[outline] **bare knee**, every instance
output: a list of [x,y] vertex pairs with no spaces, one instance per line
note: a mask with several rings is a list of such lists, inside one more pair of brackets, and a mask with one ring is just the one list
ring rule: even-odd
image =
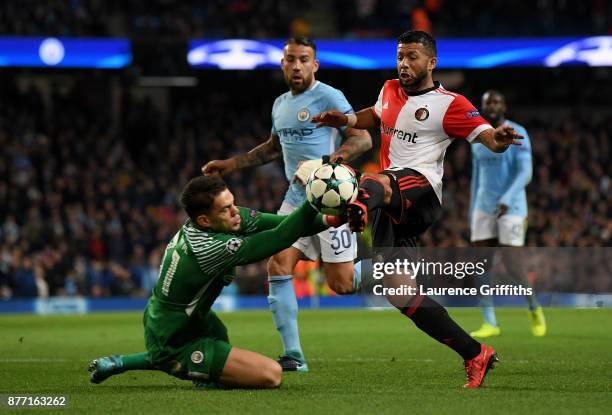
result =
[[334,292],[340,295],[344,295],[354,293],[353,285],[354,271],[352,267],[350,269],[330,270],[325,270],[326,274],[326,278],[329,286]]
[[302,255],[301,251],[294,247],[290,247],[272,256],[268,261],[267,266],[268,275],[270,276],[291,275],[296,264]]
[[254,352],[233,347],[231,350],[220,377],[219,382],[228,387],[251,388],[275,388],[279,386],[281,382],[282,369],[278,363],[272,359]]
[[269,276],[287,275],[292,273],[292,271],[287,265],[287,261],[284,261],[281,256],[275,255],[268,260],[267,265],[267,271]]
[[354,293],[353,292],[353,285],[352,281],[348,282],[342,281],[331,281],[328,283],[331,289],[336,293],[340,295],[345,295]]
[[265,367],[262,372],[261,379],[261,388],[276,388],[280,386],[281,382],[282,369],[280,365],[275,361],[270,359],[270,361],[266,363]]

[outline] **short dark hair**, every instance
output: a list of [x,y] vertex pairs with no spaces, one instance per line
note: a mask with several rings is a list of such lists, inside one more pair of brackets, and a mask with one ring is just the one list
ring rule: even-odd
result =
[[294,44],[306,46],[312,48],[314,52],[315,57],[316,55],[316,46],[315,44],[309,37],[305,36],[293,36],[295,37],[291,37],[286,40],[285,45],[286,46],[290,44]]
[[411,30],[403,33],[397,38],[398,44],[418,43],[422,45],[427,49],[431,56],[437,56],[437,51],[436,42],[434,38],[429,34],[427,32],[415,30]]
[[227,185],[220,176],[200,176],[192,179],[187,183],[182,192],[180,198],[180,203],[182,207],[195,223],[199,215],[207,213],[211,208],[217,195],[227,189]]
[[482,96],[484,99],[484,96],[488,94],[490,96],[495,96],[499,97],[505,104],[505,96],[498,90],[494,89],[490,89],[486,91],[485,91]]

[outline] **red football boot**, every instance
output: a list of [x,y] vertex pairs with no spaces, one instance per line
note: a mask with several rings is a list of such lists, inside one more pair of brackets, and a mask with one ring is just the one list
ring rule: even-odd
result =
[[464,365],[467,377],[467,383],[462,387],[467,388],[476,388],[480,387],[489,369],[494,369],[494,363],[499,361],[496,351],[490,346],[482,344],[480,354],[472,359],[464,361]]

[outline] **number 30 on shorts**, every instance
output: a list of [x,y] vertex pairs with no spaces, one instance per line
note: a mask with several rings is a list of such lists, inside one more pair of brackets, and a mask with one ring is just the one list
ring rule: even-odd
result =
[[340,247],[345,248],[351,248],[351,232],[347,229],[343,229],[341,230],[329,230],[332,239],[332,243],[331,248],[337,251]]

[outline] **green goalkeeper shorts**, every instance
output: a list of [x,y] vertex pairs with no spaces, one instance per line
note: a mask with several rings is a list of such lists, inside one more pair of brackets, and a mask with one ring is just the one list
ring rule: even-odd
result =
[[[164,310],[149,304],[144,314],[145,338],[147,349],[155,366],[171,375],[182,379],[195,380],[206,382],[218,382],[232,347],[229,343],[226,327],[213,311],[209,311],[201,315],[195,314],[188,318],[184,312],[179,312]],[[149,312],[150,307],[155,309],[154,313]],[[180,331],[175,329],[181,327]]]

